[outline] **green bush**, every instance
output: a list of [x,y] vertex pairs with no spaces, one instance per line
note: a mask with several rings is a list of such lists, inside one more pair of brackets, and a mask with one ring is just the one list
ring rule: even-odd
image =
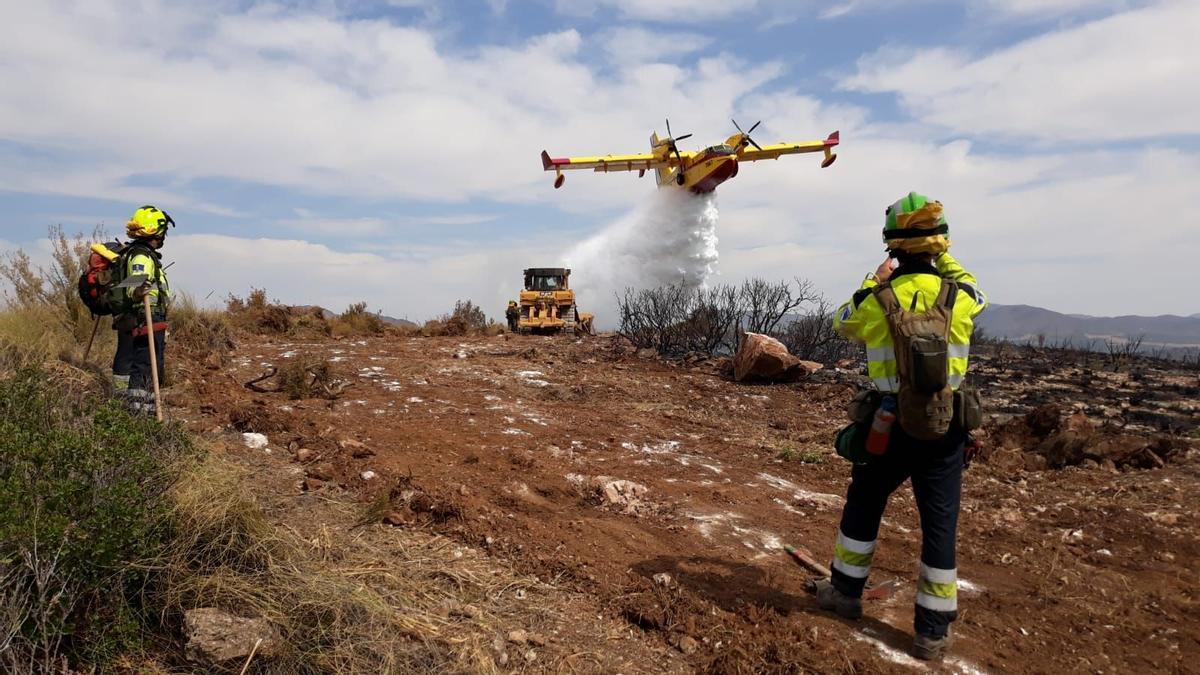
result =
[[55,669],[62,657],[73,663],[103,664],[120,654],[137,653],[142,632],[138,618],[149,564],[161,554],[172,534],[169,502],[163,497],[172,483],[177,460],[190,452],[191,445],[182,428],[127,414],[117,403],[92,400],[78,404],[48,385],[48,375],[37,369],[25,369],[0,382],[0,604],[0,667],[14,672]]

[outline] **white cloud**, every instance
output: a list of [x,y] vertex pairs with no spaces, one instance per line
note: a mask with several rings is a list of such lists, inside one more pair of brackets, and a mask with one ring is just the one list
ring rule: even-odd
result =
[[669,61],[703,50],[713,43],[713,38],[698,33],[657,31],[638,26],[621,26],[600,33],[595,39],[604,49],[614,63],[623,64],[651,63]]
[[355,302],[366,301],[371,309],[393,316],[419,321],[450,311],[456,299],[473,299],[493,318],[502,319],[504,304],[520,290],[521,270],[529,260],[552,259],[564,242],[541,242],[488,249],[450,245],[432,248],[407,247],[405,252],[347,252],[301,240],[270,238],[245,238],[220,235],[175,235],[163,252],[167,261],[178,261],[170,272],[173,288],[216,303],[231,294],[242,296],[253,287],[265,288],[269,296],[287,304],[318,304],[337,312]]
[[887,47],[859,61],[857,73],[843,84],[850,90],[878,93],[894,93],[909,112],[923,122],[938,125],[960,134],[990,133],[1012,138],[1033,138],[1045,141],[1103,141],[1158,138],[1184,134],[1200,134],[1200,86],[1200,62],[1194,44],[1194,27],[1200,25],[1200,2],[1170,2],[1158,7],[1123,13],[1071,28],[1050,32],[993,53],[976,57],[955,49]]
[[1134,5],[1147,4],[1143,2],[1125,0],[976,0],[976,4],[985,9],[1002,14],[1018,16],[1054,16],[1077,12],[1116,10],[1124,9]]
[[[468,56],[448,51],[430,31],[271,6],[236,16],[184,6],[46,2],[15,5],[0,33],[0,139],[46,151],[35,159],[0,148],[0,180],[7,190],[228,209],[189,192],[188,179],[207,178],[268,183],[341,196],[464,200],[480,197],[570,211],[620,214],[655,191],[651,177],[576,173],[556,192],[535,157],[543,147],[558,155],[640,152],[656,120],[669,115],[677,133],[696,132],[695,146],[725,138],[730,118],[766,121],[755,136],[761,143],[819,137],[841,128],[840,161],[823,171],[811,155],[747,165],[720,192],[720,278],[806,276],[840,300],[879,262],[882,207],[910,188],[944,199],[952,217],[955,252],[976,270],[995,300],[1101,314],[1197,311],[1158,289],[1181,287],[1200,250],[1193,204],[1200,168],[1197,152],[1163,145],[984,149],[970,142],[976,131],[1036,137],[1043,141],[1106,139],[1141,128],[1160,134],[1195,128],[1195,86],[1179,86],[1177,64],[1156,42],[1178,45],[1177,24],[1190,16],[1185,5],[1136,12],[1053,33],[989,55],[975,56],[934,48],[897,58],[886,51],[863,63],[854,85],[861,90],[899,95],[916,119],[907,125],[881,124],[860,107],[833,104],[772,84],[785,69],[779,62],[748,64],[726,56],[661,63],[632,60],[608,70],[583,57],[591,42],[573,30],[541,36],[514,47],[483,46]],[[188,224],[167,249],[177,286],[201,298],[263,286],[286,302],[341,307],[362,299],[390,314],[424,318],[445,311],[456,298],[473,298],[497,314],[517,289],[521,267],[560,264],[571,235],[532,238],[516,223],[496,222],[512,243],[457,238],[429,248],[405,242],[369,253],[346,252],[302,240],[317,233],[400,231],[422,223],[369,212],[371,202],[359,200],[356,219],[300,210],[283,225],[255,225],[272,237],[245,239],[195,233],[204,223]],[[424,222],[445,227],[476,224],[488,216],[456,205]],[[135,174],[170,176],[164,187],[149,190],[130,184]],[[152,40],[137,26],[155,25]]]
[[624,17],[643,20],[666,21],[677,23],[694,23],[730,17],[752,9],[758,4],[758,0],[556,0],[556,6],[559,11],[570,14],[589,15],[599,6],[606,6],[614,8]]
[[[689,67],[650,63],[636,63],[604,77],[581,61],[581,36],[574,31],[543,35],[515,47],[482,46],[474,55],[452,55],[440,48],[432,32],[378,21],[350,21],[316,13],[264,5],[242,14],[217,14],[205,8],[153,3],[133,6],[57,1],[14,6],[0,32],[0,137],[68,158],[27,163],[10,151],[0,173],[11,190],[183,203],[188,180],[211,176],[265,183],[330,194],[457,201],[483,196],[523,202],[546,193],[550,180],[541,173],[537,155],[543,147],[576,153],[640,151],[649,133],[648,123],[676,110],[692,113],[689,124],[719,126],[732,101],[780,73],[777,64],[748,65],[726,57],[702,60]],[[132,173],[171,176],[172,184],[152,190],[131,187],[125,179]],[[599,189],[590,204],[629,198],[616,187]],[[153,41],[136,27],[155,25]],[[53,46],[38,35],[56,34]]]

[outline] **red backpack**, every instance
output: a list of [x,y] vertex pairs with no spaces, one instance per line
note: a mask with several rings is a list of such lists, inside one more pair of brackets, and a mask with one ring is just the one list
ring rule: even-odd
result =
[[112,306],[109,290],[116,283],[120,281],[118,277],[123,270],[118,269],[129,246],[116,241],[93,244],[84,270],[79,278],[78,287],[79,296],[94,316],[111,315],[117,309]]

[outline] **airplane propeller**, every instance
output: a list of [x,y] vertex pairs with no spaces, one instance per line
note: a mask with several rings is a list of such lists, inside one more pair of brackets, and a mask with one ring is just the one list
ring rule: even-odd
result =
[[731,121],[744,138],[744,142],[747,142],[752,145],[757,149],[761,151],[763,149],[751,138],[750,134],[761,124],[761,120],[757,122],[751,127],[749,131],[743,131],[736,121],[737,120],[731,119]]
[[680,153],[675,141],[687,139],[694,134],[689,133],[679,137],[675,138],[672,133],[670,128],[669,119],[665,119],[669,141],[669,148],[675,155],[678,165],[676,176],[676,183],[682,186],[685,182],[684,169]]

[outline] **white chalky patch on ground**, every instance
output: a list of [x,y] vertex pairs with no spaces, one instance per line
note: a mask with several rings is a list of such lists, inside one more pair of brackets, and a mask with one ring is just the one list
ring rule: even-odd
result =
[[334,356],[329,359],[329,362],[333,363],[336,362],[340,362],[345,360],[345,357],[339,356]]
[[773,552],[782,549],[783,544],[780,538],[771,532],[755,528],[742,527],[732,523],[729,526],[739,535],[750,537],[741,541],[743,545],[753,550],[762,550],[768,552]]
[[532,435],[528,432],[517,428],[506,428],[502,433],[509,435]]
[[960,675],[987,675],[986,671],[980,669],[974,665],[960,658],[952,657],[946,660],[953,670],[951,672]]
[[894,663],[914,668],[925,670],[925,664],[903,652],[885,644],[877,638],[875,632],[868,628],[864,628],[861,632],[856,632],[852,633],[853,637],[858,640],[870,644],[876,648],[884,658]]
[[423,378],[417,378],[412,381],[412,384],[424,386],[429,384],[427,380]]
[[957,579],[957,589],[970,593],[983,593],[984,588],[969,581],[961,578]]
[[515,417],[509,416],[504,416],[504,418],[503,418],[505,422],[511,424],[515,423],[516,419]]
[[802,516],[806,515],[804,512],[797,509],[788,503],[784,500],[779,498],[773,498],[774,502],[779,505],[786,511],[793,514]]
[[548,423],[542,419],[532,414],[527,413],[523,416],[529,421],[541,426],[548,426]]
[[413,397],[408,397],[407,402],[412,403],[423,403],[424,401],[423,399],[419,397],[413,396]]
[[740,519],[739,514],[727,513],[704,514],[692,513],[685,514],[685,516],[697,522],[696,529],[706,538],[711,538],[715,526],[729,521],[732,519]]
[[792,492],[794,500],[814,502],[829,506],[840,506],[844,500],[841,496],[827,493],[821,493],[808,491],[785,479],[761,472],[757,477],[777,489]]
[[624,449],[650,455],[665,454],[677,451],[680,446],[679,441],[664,441],[656,444],[643,444],[640,448],[635,444],[627,442],[623,442],[620,446]]
[[296,351],[290,350],[280,354],[280,358],[288,359],[296,357]]
[[495,395],[489,394],[488,394],[484,396],[484,400],[487,401],[497,401],[501,400],[501,397]]
[[551,383],[543,379],[539,379],[545,374],[543,372],[534,370],[528,370],[526,371],[518,371],[514,374],[526,382],[526,383],[541,387],[547,386]]

